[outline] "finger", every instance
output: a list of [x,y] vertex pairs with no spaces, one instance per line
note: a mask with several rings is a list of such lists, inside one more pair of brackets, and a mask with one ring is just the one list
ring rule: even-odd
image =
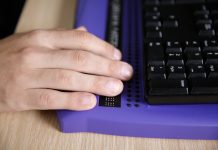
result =
[[46,47],[53,49],[76,49],[88,51],[111,59],[120,60],[121,58],[121,52],[118,50],[113,46],[97,37],[90,33],[84,31],[78,30],[67,30],[63,31],[57,30],[50,31],[50,30],[45,31],[43,30],[37,30],[27,34],[27,39],[33,46],[37,46]]
[[28,56],[28,58],[32,60],[29,61],[34,61],[34,67],[39,68],[57,68],[68,69],[80,72],[99,75],[108,76],[114,77],[122,80],[126,80],[130,79],[133,73],[133,71],[132,67],[128,64],[124,62],[108,59],[104,57],[88,52],[80,50],[44,50],[40,49],[35,51],[42,54],[40,54],[33,56]]
[[90,93],[82,92],[62,92],[54,90],[48,89],[27,89],[26,96],[25,100],[27,109],[38,109],[42,110],[53,109],[61,109],[80,110],[87,110],[93,108],[96,104],[96,96]]
[[81,26],[77,28],[76,29],[76,30],[85,31],[87,31],[87,28],[85,26]]
[[99,95],[111,96],[115,96],[121,93],[123,89],[123,84],[120,80],[113,78],[100,76],[85,74],[73,71],[60,69],[36,69],[32,71],[31,79],[30,77],[29,82],[29,87],[38,88],[45,88],[61,90],[72,91],[80,91],[98,94]]

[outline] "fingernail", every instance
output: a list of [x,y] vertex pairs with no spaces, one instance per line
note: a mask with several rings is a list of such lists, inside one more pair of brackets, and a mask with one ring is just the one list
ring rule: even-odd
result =
[[128,79],[132,76],[133,72],[133,70],[131,66],[125,63],[122,68],[121,70],[121,74],[124,78]]
[[121,50],[119,50],[115,48],[114,51],[114,59],[117,60],[121,60],[122,55],[120,51]]
[[108,87],[106,88],[110,90],[110,92],[115,93],[119,92],[120,88],[119,84],[117,84],[117,83],[113,81],[109,81],[106,86]]

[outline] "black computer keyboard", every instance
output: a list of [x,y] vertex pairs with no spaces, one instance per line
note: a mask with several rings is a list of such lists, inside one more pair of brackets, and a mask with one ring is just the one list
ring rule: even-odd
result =
[[187,103],[218,103],[218,0],[143,0],[143,14],[144,46],[144,64],[146,85],[145,86],[145,93],[148,103],[153,104],[164,104]]

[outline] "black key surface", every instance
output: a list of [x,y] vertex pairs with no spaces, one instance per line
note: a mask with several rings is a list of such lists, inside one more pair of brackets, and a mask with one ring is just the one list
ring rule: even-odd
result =
[[211,64],[213,65],[208,65],[206,69],[208,73],[208,78],[218,78],[218,65],[215,65]]
[[168,79],[166,80],[150,80],[149,83],[150,88],[149,93],[151,95],[187,95],[188,93],[188,85],[186,80],[174,80]]
[[215,36],[215,30],[200,30],[198,35],[201,37],[206,38],[211,38]]
[[182,65],[171,65],[169,66],[168,67],[168,79],[185,79],[186,77],[185,67]]
[[166,71],[165,66],[161,65],[152,65],[148,66],[148,80],[153,79],[166,79]]
[[194,95],[209,94],[218,94],[218,78],[214,79],[211,79],[207,78],[205,79],[196,79],[190,80],[190,84],[192,88],[190,89],[190,93]]
[[167,64],[170,65],[183,65],[184,64],[183,55],[182,53],[168,53],[166,54],[167,58]]
[[208,51],[208,53],[207,51],[205,55],[207,56],[205,56],[206,58],[205,64],[209,65],[212,64],[218,64],[218,52],[214,51]]
[[181,42],[176,42],[168,41],[166,44],[166,53],[182,53],[182,47],[180,43]]
[[191,52],[201,52],[201,50],[200,43],[197,41],[186,41],[185,44],[184,53]]
[[147,47],[147,52],[148,58],[147,56],[148,61],[148,65],[164,65],[165,63],[164,58],[165,60],[164,55],[164,50],[163,46],[159,43],[154,43],[150,42]]
[[186,60],[187,58],[186,65],[197,64],[195,65],[199,64],[203,64],[203,58],[200,52],[188,52],[186,55]]
[[206,78],[206,71],[204,67],[204,65],[191,65],[189,66],[188,67],[188,77],[189,79],[198,78]]

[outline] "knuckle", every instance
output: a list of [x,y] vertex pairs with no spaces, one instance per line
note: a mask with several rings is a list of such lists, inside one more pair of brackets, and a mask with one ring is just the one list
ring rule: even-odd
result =
[[110,61],[108,67],[108,71],[110,75],[115,73],[119,70],[117,69],[116,69],[118,65],[116,61]]
[[70,75],[64,71],[58,71],[56,74],[54,81],[56,81],[61,84],[65,85],[71,83],[72,83],[72,79],[71,75]]
[[27,39],[31,41],[29,42],[33,42],[38,44],[42,44],[46,42],[47,41],[48,33],[49,31],[38,29],[39,30],[34,30],[28,33],[27,35]]
[[29,55],[34,53],[35,51],[35,49],[31,47],[27,47],[27,48],[22,49],[22,55],[26,56],[26,55],[30,56]]
[[46,30],[38,29],[36,30],[34,30],[30,32],[29,33],[28,35],[30,39],[34,39],[34,40],[43,38],[44,37],[47,35],[47,31]]
[[48,92],[43,92],[39,95],[39,99],[37,101],[38,106],[43,106],[41,107],[46,106],[53,106],[54,102],[53,104],[52,98],[52,95]]
[[21,50],[21,58],[20,59],[22,63],[28,64],[33,60],[34,60],[37,55],[37,51],[33,48],[31,47],[27,47],[29,48],[25,48]]
[[77,50],[73,51],[72,58],[72,59],[75,64],[83,66],[86,62],[87,61],[87,57],[89,57],[88,54],[88,53],[82,51]]
[[85,41],[91,38],[92,38],[92,34],[91,34],[87,32],[80,31],[76,31],[78,35],[78,36],[82,41],[85,40]]
[[97,77],[94,79],[94,83],[93,81],[90,87],[90,90],[93,91],[100,89],[103,90],[105,89],[104,83],[106,83],[106,82],[105,78],[101,77]]
[[105,42],[104,42],[102,46],[105,51],[105,52],[113,54],[111,55],[113,56],[114,51],[114,47],[111,45]]

